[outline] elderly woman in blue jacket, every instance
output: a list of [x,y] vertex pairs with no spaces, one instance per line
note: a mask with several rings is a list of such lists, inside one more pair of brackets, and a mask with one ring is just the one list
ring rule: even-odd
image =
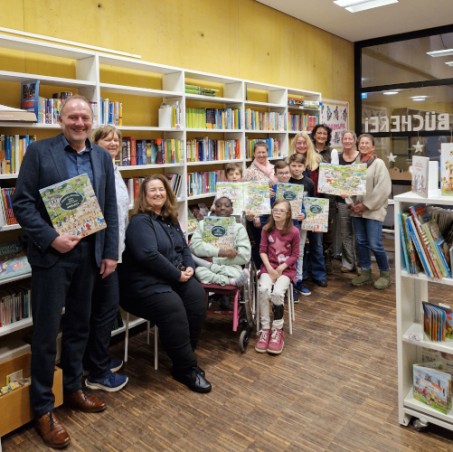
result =
[[194,263],[183,233],[178,222],[176,199],[165,176],[160,174],[155,174],[146,178],[141,185],[135,204],[133,215],[126,232],[126,247],[120,272],[121,306],[128,312],[151,321],[158,326],[161,343],[173,363],[172,374],[175,379],[185,384],[195,392],[206,393],[211,390],[211,384],[206,380],[204,371],[199,368],[194,353],[206,313],[205,292],[194,277]]

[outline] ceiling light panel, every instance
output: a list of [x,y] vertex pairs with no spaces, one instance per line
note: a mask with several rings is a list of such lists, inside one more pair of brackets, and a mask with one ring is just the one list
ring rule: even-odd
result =
[[398,3],[398,0],[336,0],[333,2],[339,6],[343,7],[352,13],[363,11],[369,9],[375,8],[392,4]]

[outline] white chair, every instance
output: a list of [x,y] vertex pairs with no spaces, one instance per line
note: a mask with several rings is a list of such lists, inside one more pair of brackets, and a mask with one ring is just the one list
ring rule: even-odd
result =
[[[151,328],[151,323],[145,319],[136,319],[142,321],[138,323],[147,323],[147,344],[150,345],[150,331],[153,327],[154,333],[154,368],[157,372],[158,368],[158,327],[155,325]],[[130,314],[126,311],[125,326],[125,339],[124,358],[124,362],[127,363],[128,359],[129,336],[130,320]]]
[[[295,313],[293,291],[293,285],[291,281],[290,284],[286,292],[285,297],[285,301],[287,305],[288,321],[288,329],[291,336],[293,333],[293,324],[295,321]],[[260,314],[259,295],[258,286],[259,274],[259,270],[256,275],[256,288],[255,292],[256,300],[255,307],[256,305],[256,322],[257,332],[261,331],[260,330]]]

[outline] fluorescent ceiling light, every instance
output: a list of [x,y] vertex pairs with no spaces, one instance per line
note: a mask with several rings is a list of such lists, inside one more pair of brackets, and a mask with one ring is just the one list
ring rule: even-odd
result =
[[343,7],[347,10],[352,13],[358,12],[374,8],[384,6],[391,4],[398,3],[398,0],[337,0],[333,2],[341,7]]
[[446,49],[433,51],[425,52],[429,55],[433,57],[441,57],[446,56],[453,55],[453,48],[449,48],[451,49]]
[[399,93],[398,91],[387,91],[383,92],[383,95],[389,95],[387,96],[395,95]]
[[414,101],[418,102],[425,101],[427,97],[426,95],[421,95],[417,96],[413,96],[410,98]]
[[449,61],[447,62],[444,63],[449,66],[453,66],[453,61]]

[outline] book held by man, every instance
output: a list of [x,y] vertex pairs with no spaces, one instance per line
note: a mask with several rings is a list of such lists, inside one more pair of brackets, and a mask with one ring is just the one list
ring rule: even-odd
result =
[[80,237],[84,237],[97,232],[107,227],[105,220],[89,178],[87,174],[82,174],[42,189],[39,191],[50,218],[54,227],[60,235],[65,234],[72,234]]

